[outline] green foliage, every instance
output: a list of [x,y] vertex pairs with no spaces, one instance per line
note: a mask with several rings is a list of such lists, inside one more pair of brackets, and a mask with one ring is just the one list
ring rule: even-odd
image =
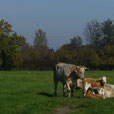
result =
[[73,37],[70,41],[70,44],[69,44],[71,48],[75,50],[81,48],[82,46],[82,40],[80,36],[75,36],[77,37]]
[[85,37],[88,44],[84,45],[83,46],[83,41],[81,37],[77,35],[71,38],[69,43],[63,45],[58,49],[56,51],[48,47],[48,42],[46,37],[46,33],[39,29],[35,32],[34,44],[33,46],[28,44],[23,36],[18,36],[12,29],[12,25],[9,24],[3,20],[0,21],[0,68],[3,69],[14,69],[18,68],[30,70],[49,70],[53,69],[53,66],[59,62],[63,62],[68,63],[79,65],[84,65],[89,68],[94,69],[103,69],[110,70],[114,69],[114,25],[112,20],[108,19],[107,20],[101,23],[96,20],[93,20],[87,23],[85,27],[84,32]]
[[104,46],[108,46],[108,45],[112,46],[113,45],[114,47],[114,25],[112,20],[108,19],[102,23],[102,28],[103,34],[102,45]]
[[[103,49],[98,49],[90,47],[84,47],[78,50],[76,50],[70,49],[69,51],[69,45],[68,45],[69,44],[65,45],[65,49],[64,46],[56,51],[56,56],[58,61],[69,63],[75,64],[78,65],[84,65],[89,68],[94,69],[105,69],[109,70],[110,69],[114,69],[114,46],[107,46]],[[66,47],[68,46],[68,48]]]
[[7,24],[9,23],[3,20],[0,20],[0,37],[2,35],[9,36],[12,31],[13,33],[12,26],[11,24]]
[[1,65],[1,68],[10,69],[16,66],[17,65],[19,65],[22,61],[21,57],[19,53],[19,50],[22,45],[23,47],[23,45],[25,42],[25,38],[21,36],[17,36],[16,32],[13,32],[12,27],[12,26],[3,20],[1,20],[0,23],[0,47],[1,57],[0,55],[1,59],[1,63],[0,61]]
[[89,45],[91,45],[95,47],[100,47],[101,45],[102,34],[101,25],[97,20],[93,20],[89,22],[88,22],[85,27],[84,29],[84,33],[86,41]]
[[53,49],[49,49],[46,47],[41,47],[39,48],[33,47],[28,44],[26,44],[20,51],[21,55],[23,59],[23,61],[22,68],[26,69],[39,70],[48,70],[52,69],[56,62],[56,60],[55,53]]
[[46,36],[46,33],[44,32],[40,29],[39,29],[36,31],[35,32],[34,45],[34,47],[38,48],[47,47],[48,43]]
[[86,40],[90,46],[91,45],[94,46],[96,48],[104,48],[106,46],[110,45],[110,46],[114,45],[114,25],[112,20],[108,19],[107,20],[101,23],[96,20],[90,21],[90,22],[86,24],[84,31],[84,33]]
[[56,54],[57,60],[61,62],[72,63],[72,60],[74,60],[73,57],[75,56],[76,52],[72,50],[67,49],[69,50],[66,49],[68,48],[60,48],[60,49],[56,51]]
[[89,50],[85,50],[83,54],[84,54],[83,57],[85,58],[82,58],[84,61],[85,66],[87,66],[91,68],[95,68],[99,66],[100,62],[100,59],[98,55],[95,51],[96,50],[91,49]]
[[57,59],[59,61],[68,63],[72,63],[78,65],[84,65],[90,68],[95,69],[105,69],[109,70],[110,69],[114,69],[114,25],[112,20],[108,19],[107,20],[101,23],[96,20],[93,20],[86,24],[84,31],[85,30],[84,34],[88,43],[86,46],[82,45],[82,41],[80,37],[78,36],[71,39],[70,43],[68,43],[64,45],[56,51]]

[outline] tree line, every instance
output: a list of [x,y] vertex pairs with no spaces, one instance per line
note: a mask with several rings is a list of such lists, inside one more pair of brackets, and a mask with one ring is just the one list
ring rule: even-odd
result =
[[[108,19],[103,22],[98,22],[97,20],[93,20],[89,22],[88,22],[84,28],[84,38],[82,38],[78,35],[70,39],[69,43],[62,45],[59,49],[55,50],[48,47],[48,41],[46,35],[46,34],[43,30],[39,29],[35,31],[34,44],[32,45],[26,42],[26,38],[23,36],[17,35],[17,33],[13,30],[12,29],[12,25],[7,22],[4,20],[0,20],[0,69],[3,70],[52,70],[54,65],[58,63],[58,62],[62,62],[74,64],[79,65],[83,65],[91,69],[95,69],[110,70],[114,69],[114,27],[113,20]],[[83,39],[85,39],[86,43],[86,44],[83,43]]]

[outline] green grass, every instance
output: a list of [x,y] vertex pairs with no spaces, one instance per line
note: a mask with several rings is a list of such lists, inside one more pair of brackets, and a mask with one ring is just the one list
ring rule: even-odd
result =
[[[41,114],[49,113],[47,114],[53,113],[51,114],[55,113],[56,109],[59,108],[63,107],[67,107],[71,110],[67,113],[76,114],[74,113],[81,114],[113,114],[114,112],[114,98],[112,98],[104,100],[99,100],[83,98],[82,91],[78,90],[74,90],[74,97],[70,98],[66,97],[63,97],[62,92],[62,85],[60,82],[58,85],[58,92],[57,90],[58,96],[54,98],[53,79],[53,72],[46,71],[42,72],[34,71],[1,71],[0,74],[0,114],[36,114],[43,113]],[[85,73],[85,77],[99,78],[101,76],[105,75],[110,77],[108,83],[114,84],[114,71],[88,71]]]

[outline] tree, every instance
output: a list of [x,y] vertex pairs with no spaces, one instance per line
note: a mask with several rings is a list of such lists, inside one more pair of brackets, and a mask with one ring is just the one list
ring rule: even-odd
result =
[[101,25],[98,21],[97,23],[97,20],[93,20],[89,22],[88,22],[85,27],[84,29],[84,33],[87,44],[91,45],[95,47],[100,47],[101,45],[102,34]]
[[33,49],[33,47],[27,43],[25,43],[25,45],[20,49],[20,53],[23,61],[22,66],[23,68],[28,69],[32,68],[32,60],[31,56]]
[[0,20],[0,35],[2,35],[9,36],[11,32],[12,33],[13,32],[12,27],[12,25],[11,24],[7,24],[9,23],[3,20]]
[[70,41],[70,46],[72,49],[76,49],[81,47],[82,45],[82,40],[80,36],[75,36],[77,37],[73,37]]
[[104,47],[110,45],[110,46],[114,45],[114,25],[112,20],[108,19],[102,23],[102,30],[103,34],[102,45]]
[[37,30],[39,31],[35,31],[34,45],[34,47],[38,48],[43,47],[48,47],[47,44],[48,46],[48,42],[46,37],[46,33],[44,32],[40,29]]
[[2,62],[1,67],[6,69],[10,69],[16,66],[17,65],[19,65],[22,61],[21,57],[19,53],[19,50],[22,45],[23,47],[23,45],[25,42],[25,38],[23,36],[19,36],[12,30],[12,26],[3,20],[1,20],[0,23],[0,49]]
[[112,20],[108,19],[107,20],[101,23],[97,22],[97,20],[92,21],[86,24],[86,26],[84,30],[84,32],[85,38],[88,44],[94,46],[92,47],[100,48],[104,48],[106,46],[110,45],[110,46],[114,45],[114,25]]

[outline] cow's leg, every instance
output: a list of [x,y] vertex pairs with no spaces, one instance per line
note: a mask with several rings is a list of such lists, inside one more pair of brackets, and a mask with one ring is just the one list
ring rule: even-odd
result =
[[54,81],[54,84],[55,96],[57,96],[57,91],[58,81]]
[[65,96],[65,93],[66,83],[63,83],[63,96]]
[[103,99],[105,99],[105,93],[103,88]]
[[71,95],[73,98],[73,86],[71,89]]
[[67,80],[66,84],[67,84],[68,93],[68,97],[71,97],[71,90],[69,82]]
[[87,91],[84,87],[84,93],[83,91],[84,95],[85,97],[87,93]]
[[105,95],[104,88],[103,89],[103,99],[105,99]]
[[86,96],[87,92],[87,91],[90,87],[90,84],[87,84],[87,81],[84,88],[84,96]]
[[99,94],[103,96],[103,99],[105,99],[104,88],[102,88],[99,90]]

